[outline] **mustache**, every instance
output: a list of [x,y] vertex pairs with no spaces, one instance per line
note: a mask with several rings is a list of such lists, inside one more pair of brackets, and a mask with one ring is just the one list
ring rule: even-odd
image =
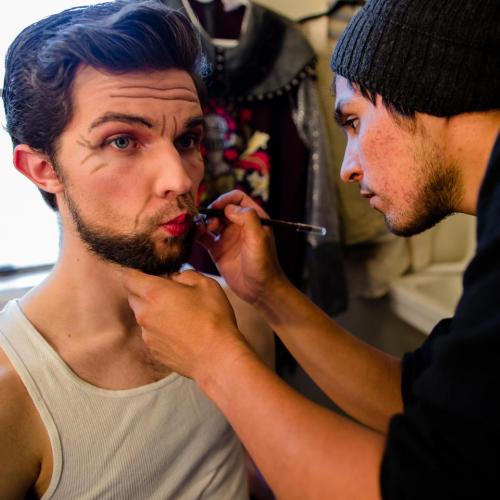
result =
[[175,207],[170,206],[163,209],[149,219],[148,224],[153,228],[164,222],[173,218],[179,215],[179,211],[183,211],[187,210],[187,213],[193,218],[199,214],[198,210],[195,204],[193,196],[190,192],[177,197]]
[[191,193],[189,193],[185,195],[180,195],[182,196],[178,198],[178,202],[182,202],[182,205],[179,205],[179,208],[182,209],[186,208],[187,209],[189,214],[193,217],[194,217],[200,214],[199,213],[198,209],[195,204],[195,202]]

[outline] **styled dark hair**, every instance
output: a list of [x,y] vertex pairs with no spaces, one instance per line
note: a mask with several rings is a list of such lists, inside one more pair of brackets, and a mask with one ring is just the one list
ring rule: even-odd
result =
[[[48,155],[56,168],[55,161],[59,137],[73,116],[72,85],[78,68],[83,65],[117,74],[137,71],[162,70],[174,68],[184,70],[193,78],[199,95],[203,93],[202,79],[206,72],[206,65],[198,35],[188,19],[179,12],[168,8],[158,0],[136,1],[119,0],[90,6],[72,8],[50,16],[29,26],[21,32],[10,46],[6,56],[3,95],[7,129],[14,145],[25,144]],[[44,200],[57,211],[55,196],[40,189]]]

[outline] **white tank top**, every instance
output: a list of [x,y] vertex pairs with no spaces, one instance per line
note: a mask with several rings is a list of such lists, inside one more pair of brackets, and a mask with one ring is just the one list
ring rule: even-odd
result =
[[191,380],[174,373],[157,382],[129,390],[108,390],[96,387],[79,378],[36,330],[24,315],[16,301],[10,301],[0,315],[0,344],[25,385],[46,427],[51,443],[54,463],[52,478],[43,499],[101,499],[159,499],[192,500],[200,498],[223,500],[248,499],[248,493],[241,446],[230,426],[217,408],[197,387]]

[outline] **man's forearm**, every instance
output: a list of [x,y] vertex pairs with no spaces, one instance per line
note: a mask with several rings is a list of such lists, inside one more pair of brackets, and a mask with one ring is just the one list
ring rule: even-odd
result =
[[334,400],[344,411],[365,424],[381,432],[385,432],[390,417],[403,409],[400,390],[401,366],[400,360],[378,350],[356,338],[347,332],[291,285],[282,281],[277,285],[256,305],[266,320],[305,370],[330,398]]
[[221,357],[208,374],[204,374],[203,379],[197,381],[200,386],[224,413],[263,474],[278,498],[316,499],[329,498],[379,498],[379,469],[385,441],[383,436],[313,403],[299,395],[267,368],[248,350],[239,356]]

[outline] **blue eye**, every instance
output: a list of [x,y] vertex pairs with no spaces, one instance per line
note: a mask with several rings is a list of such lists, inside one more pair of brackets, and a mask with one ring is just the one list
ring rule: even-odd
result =
[[130,146],[131,142],[130,138],[126,136],[122,136],[114,138],[110,142],[110,144],[117,148],[122,150],[126,149]]

